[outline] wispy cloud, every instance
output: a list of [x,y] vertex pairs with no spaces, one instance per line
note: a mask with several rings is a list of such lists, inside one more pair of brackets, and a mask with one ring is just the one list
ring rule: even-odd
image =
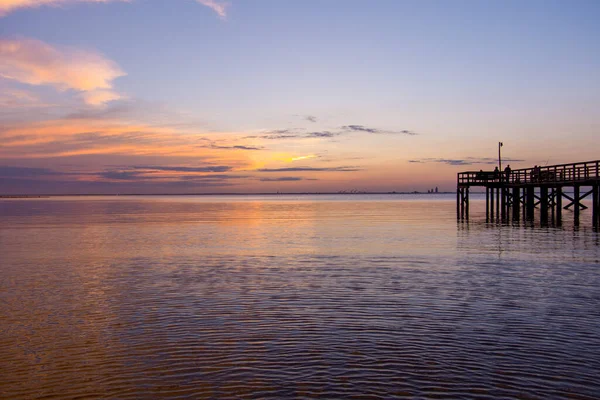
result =
[[281,168],[277,168],[269,169],[271,168],[259,169],[256,171],[260,172],[327,172],[325,171],[334,172],[351,172],[360,171],[361,169],[357,167],[341,166],[343,167],[295,167]]
[[[27,8],[37,8],[43,6],[61,6],[70,4],[85,3],[106,3],[118,1],[124,2],[128,2],[132,0],[0,0],[0,17],[6,16],[8,14],[17,10]],[[196,0],[198,3],[210,8],[222,18],[226,18],[226,12],[229,4],[225,2],[216,0]]]
[[417,133],[409,130],[403,130],[397,131],[389,130],[385,130],[374,128],[366,127],[362,125],[347,125],[340,128],[344,130],[352,132],[359,132],[375,134],[402,134],[412,136],[417,135]]
[[279,177],[275,178],[260,178],[260,181],[267,182],[289,182],[305,180],[315,180],[313,179],[307,179],[300,177]]
[[210,8],[214,11],[222,18],[226,18],[227,14],[227,9],[229,6],[229,4],[225,2],[221,1],[213,0],[195,0],[199,3]]
[[36,94],[26,90],[10,88],[5,88],[0,85],[0,114],[7,113],[13,114],[19,110],[24,111],[32,111],[33,109],[37,109],[45,107],[50,107],[51,105],[41,100]]
[[26,178],[30,178],[45,177],[52,176],[65,175],[64,173],[50,169],[46,168],[19,167],[9,166],[0,166],[0,177]]
[[[39,122],[21,123],[10,126],[0,126],[0,159],[31,159],[99,155],[112,156],[121,155],[131,157],[153,156],[158,159],[175,158],[195,159],[201,161],[216,164],[225,159],[228,165],[235,165],[239,168],[245,168],[252,164],[246,151],[234,151],[207,146],[205,134],[165,126],[98,119],[72,119],[68,118]],[[232,141],[230,148],[237,144]]]
[[212,144],[208,147],[215,149],[219,149],[240,150],[246,150],[253,151],[264,150],[264,148],[263,147],[259,147],[243,145],[234,145],[228,146],[222,145]]
[[245,139],[264,139],[269,140],[290,139],[302,137],[295,130],[289,129],[279,129],[275,130],[267,131],[263,133],[255,135],[246,136]]
[[[269,131],[256,135],[246,137],[251,138],[269,140],[283,140],[321,138],[332,138],[343,135],[354,133],[383,134],[416,136],[418,133],[408,130],[386,130],[363,126],[365,125],[345,125],[335,130],[309,131],[301,128],[291,129],[282,129]],[[315,117],[307,116],[308,117],[314,118]]]
[[67,48],[57,48],[43,42],[32,39],[19,38],[17,39],[0,39],[0,77],[11,80],[32,85],[49,85],[60,91],[73,90],[81,93],[84,100],[89,104],[94,105],[102,104],[123,97],[113,90],[113,80],[125,74],[117,64],[97,52]]
[[[427,158],[407,160],[411,163],[440,163],[454,166],[477,165],[481,164],[484,165],[494,165],[498,163],[498,159],[487,157],[480,158],[474,157],[467,157],[463,159],[456,159],[434,158]],[[509,159],[507,158],[502,161],[511,162],[520,162],[525,160],[515,159]]]
[[268,131],[258,135],[247,136],[246,138],[258,139],[273,140],[301,139],[318,138],[331,138],[337,136],[341,134],[341,132],[322,131],[313,131],[307,132],[300,129],[282,129],[278,130]]
[[[106,3],[113,0],[0,0],[0,17],[4,16],[16,10],[24,8],[35,8],[43,6],[57,6],[69,4],[74,3],[81,3],[85,2],[92,3]],[[115,0],[118,1],[129,1],[127,0]]]
[[227,166],[219,165],[198,167],[178,166],[153,166],[132,166],[128,168],[139,170],[167,171],[172,172],[199,172],[203,173],[214,172],[226,172],[232,170],[233,166]]
[[309,132],[304,135],[305,137],[310,138],[329,138],[334,137],[340,135],[340,133],[338,132],[322,131],[318,131],[316,132]]

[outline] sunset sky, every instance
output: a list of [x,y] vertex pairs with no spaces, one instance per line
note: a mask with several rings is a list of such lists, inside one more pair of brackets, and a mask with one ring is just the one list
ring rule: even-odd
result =
[[512,168],[600,159],[600,0],[534,1],[257,0],[0,0],[0,194],[161,193],[352,191],[423,191],[436,186],[445,191],[454,190],[457,171],[492,169],[497,161],[497,143],[503,141],[503,155]]

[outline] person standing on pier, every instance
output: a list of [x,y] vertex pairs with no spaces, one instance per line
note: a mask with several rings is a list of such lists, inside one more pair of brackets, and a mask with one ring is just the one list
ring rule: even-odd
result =
[[498,166],[496,166],[493,172],[494,176],[493,174],[494,180],[498,180],[500,177],[500,172]]
[[510,164],[509,166],[508,164],[504,170],[505,175],[506,183],[509,183],[511,172]]

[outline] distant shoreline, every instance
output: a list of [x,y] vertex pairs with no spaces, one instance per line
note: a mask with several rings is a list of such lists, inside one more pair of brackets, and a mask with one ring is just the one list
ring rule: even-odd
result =
[[347,195],[349,196],[360,195],[441,195],[454,194],[454,192],[444,192],[432,193],[414,191],[410,192],[287,192],[243,193],[156,193],[146,194],[134,193],[112,194],[103,194],[99,193],[89,194],[53,194],[31,195],[0,195],[0,199],[18,199],[39,198],[62,197],[79,197],[102,196],[116,197],[123,196],[261,196],[281,196],[308,195]]

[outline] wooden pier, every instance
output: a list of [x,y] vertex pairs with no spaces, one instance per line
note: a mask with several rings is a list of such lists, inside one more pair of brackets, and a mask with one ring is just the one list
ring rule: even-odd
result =
[[591,211],[592,225],[597,229],[600,225],[600,160],[512,170],[508,173],[504,171],[470,171],[458,173],[457,178],[457,220],[469,220],[469,194],[471,187],[485,187],[486,201],[486,222],[533,221],[535,208],[539,209],[539,218],[541,226],[547,226],[550,221],[557,226],[562,225],[562,211],[572,209],[575,225],[579,225],[581,213],[589,208],[580,202],[591,194],[592,202]]

